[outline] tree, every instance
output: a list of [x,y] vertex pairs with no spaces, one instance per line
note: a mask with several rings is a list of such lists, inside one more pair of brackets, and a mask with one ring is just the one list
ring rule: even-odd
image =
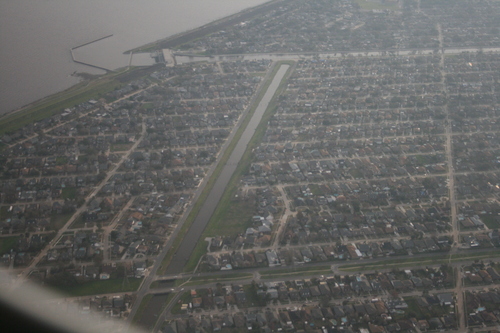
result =
[[126,275],[126,270],[124,266],[122,265],[121,265],[117,267],[116,272],[116,277],[119,278],[124,278]]
[[119,232],[115,230],[113,230],[112,232],[111,230],[110,236],[112,241],[115,241],[119,236]]
[[320,305],[323,307],[328,307],[329,305],[330,298],[327,296],[324,295],[320,297]]
[[95,265],[97,266],[101,266],[103,262],[103,257],[100,253],[99,255],[95,255],[93,259]]

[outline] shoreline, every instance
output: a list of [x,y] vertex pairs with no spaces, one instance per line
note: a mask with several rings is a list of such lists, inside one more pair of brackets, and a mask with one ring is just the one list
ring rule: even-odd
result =
[[225,27],[236,24],[242,20],[245,20],[269,10],[277,7],[285,0],[272,0],[254,7],[248,8],[234,14],[213,21],[199,27],[182,32],[171,36],[148,43],[136,48],[125,51],[124,54],[143,52],[154,47],[160,48],[161,49],[170,48],[181,45],[191,40],[199,38],[220,30]]
[[[189,30],[161,39],[148,43],[136,48],[124,51],[123,54],[137,53],[153,47],[154,46],[161,46],[161,48],[169,48],[163,45],[179,45],[186,42],[191,39],[200,37],[213,32],[212,30],[217,31],[220,27],[232,24],[239,20],[248,18],[258,14],[266,10],[270,7],[276,6],[285,0],[271,0],[255,7],[248,8],[236,13],[219,19],[206,24],[200,27]],[[0,114],[0,121],[1,121],[8,117],[20,112],[26,111],[30,108],[36,107],[47,102],[58,95],[62,95],[73,89],[79,85],[86,82],[91,82],[109,74],[109,72],[97,76],[92,79],[83,79],[76,83],[64,89],[45,96],[12,110]],[[120,72],[120,68],[116,68],[113,73]],[[78,46],[71,49],[70,50],[80,47]],[[103,38],[109,37],[108,35]]]

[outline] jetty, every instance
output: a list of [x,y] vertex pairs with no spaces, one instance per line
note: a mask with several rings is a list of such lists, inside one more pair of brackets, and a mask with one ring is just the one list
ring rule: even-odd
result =
[[106,71],[107,72],[114,72],[113,70],[96,65],[80,61],[76,59],[73,51],[76,49],[80,48],[85,46],[102,40],[113,36],[113,33],[109,35],[105,36],[91,41],[83,44],[81,44],[70,49],[70,51],[71,57],[73,62],[87,66]]

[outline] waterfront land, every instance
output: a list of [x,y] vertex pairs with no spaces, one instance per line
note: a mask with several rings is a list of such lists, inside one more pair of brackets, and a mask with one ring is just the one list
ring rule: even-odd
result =
[[[456,332],[490,330],[499,322],[498,301],[500,232],[498,111],[500,34],[495,24],[500,2],[397,0],[384,7],[360,6],[359,1],[281,1],[257,15],[211,30],[182,39],[182,46],[173,55],[207,53],[207,58],[193,58],[187,63],[131,71],[101,79],[120,84],[98,96],[74,105],[44,105],[42,119],[17,128],[5,127],[0,214],[3,262],[10,273],[19,275],[13,286],[28,280],[56,285],[62,282],[71,295],[90,295],[75,301],[77,306],[128,320],[155,332],[203,331],[338,331],[367,332],[441,330]],[[105,283],[121,288],[114,296],[128,303],[95,297]],[[277,92],[264,108],[261,123],[249,120],[266,93]],[[270,86],[280,67],[289,66],[279,85]],[[223,176],[229,182],[215,196],[209,193]],[[250,144],[238,147],[239,138],[247,136]],[[288,59],[286,65],[273,61],[274,57]],[[196,217],[204,222],[192,230]],[[459,19],[465,14],[474,16],[468,21]],[[241,155],[233,160],[230,156],[236,150]]]

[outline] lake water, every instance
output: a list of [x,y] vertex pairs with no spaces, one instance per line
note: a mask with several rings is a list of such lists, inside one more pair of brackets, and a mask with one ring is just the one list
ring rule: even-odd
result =
[[70,75],[76,71],[98,74],[102,71],[74,63],[71,58],[70,49],[78,45],[112,34],[113,36],[74,51],[78,60],[113,69],[128,65],[129,56],[123,56],[124,51],[194,28],[245,9],[267,2],[268,0],[93,0],[79,1],[75,0],[0,0],[0,114],[11,111],[48,95],[65,89],[78,82],[78,78]]

